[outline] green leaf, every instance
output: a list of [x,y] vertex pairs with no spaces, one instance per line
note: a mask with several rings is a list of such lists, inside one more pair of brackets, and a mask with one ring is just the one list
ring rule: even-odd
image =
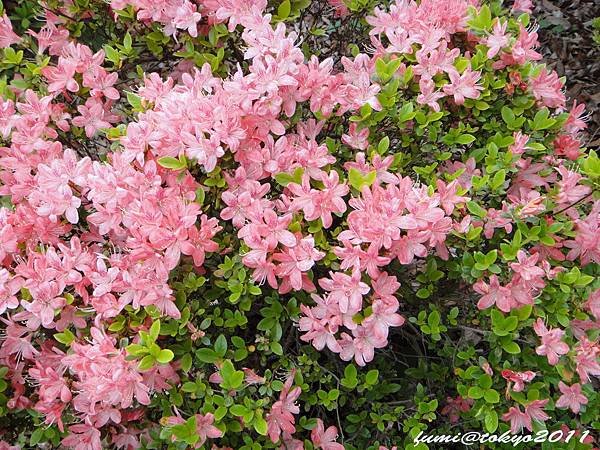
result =
[[273,342],[270,344],[270,348],[272,352],[279,356],[283,355],[283,349],[282,345],[278,342]]
[[54,339],[61,343],[69,346],[75,339],[75,336],[69,329],[65,329],[62,333],[58,333],[54,335]]
[[132,48],[132,38],[130,33],[128,31],[125,35],[123,42],[123,47],[127,50],[131,50]]
[[173,352],[171,350],[167,349],[162,349],[158,355],[156,359],[159,363],[164,364],[166,364],[173,360],[174,356]]
[[262,417],[258,417],[253,421],[253,426],[257,433],[258,433],[263,436],[266,436],[268,428],[267,423]]
[[154,321],[149,330],[149,335],[151,342],[155,342],[159,336],[161,325],[159,320],[155,320],[157,321]]
[[126,352],[127,351],[129,355],[136,356],[140,356],[144,354],[148,353],[148,349],[144,346],[139,344],[130,344],[130,345],[126,347]]
[[436,310],[435,310],[429,314],[428,318],[428,322],[429,326],[433,329],[437,329],[440,323],[440,313]]
[[484,393],[484,391],[478,386],[473,386],[469,388],[468,393],[468,397],[474,399],[478,399],[483,397]]
[[491,386],[493,381],[490,375],[486,374],[485,374],[478,378],[478,385],[484,389],[489,389]]
[[468,26],[473,30],[482,32],[483,31],[490,30],[492,26],[492,16],[491,11],[488,5],[485,5],[480,8],[478,14],[476,8],[470,7],[471,18],[468,22]]
[[484,396],[485,401],[488,403],[497,403],[501,400],[500,399],[498,392],[492,389],[488,389],[490,390],[485,391]]
[[379,372],[377,369],[373,369],[368,371],[365,377],[365,382],[370,385],[374,385],[377,381],[379,376]]
[[398,121],[401,123],[411,120],[415,117],[416,113],[414,111],[414,107],[412,103],[413,102],[406,102],[398,111]]
[[132,92],[126,92],[127,100],[130,105],[133,108],[134,112],[139,112],[144,110],[142,103],[142,98],[138,95]]
[[196,193],[195,202],[199,204],[199,205],[203,205],[205,198],[206,193],[202,187],[200,187],[194,192]]
[[197,384],[189,381],[184,383],[183,384],[181,388],[182,391],[188,393],[196,392],[198,388]]
[[513,316],[509,316],[504,320],[503,329],[507,331],[513,331],[517,328],[518,324],[518,318]]
[[224,335],[222,334],[220,335],[219,335],[215,342],[214,347],[215,352],[219,357],[223,357],[227,351],[228,345],[227,346],[227,341]]
[[600,177],[600,159],[597,154],[595,150],[590,150],[588,155],[584,160],[582,166],[585,173],[588,177],[592,178],[596,178]]
[[388,136],[384,136],[380,141],[378,145],[378,149],[377,150],[379,154],[384,154],[389,148],[390,144],[390,140]]
[[32,433],[30,437],[30,445],[36,447],[37,447],[37,445],[41,440],[44,434],[45,429],[41,427],[35,429]]
[[207,363],[215,363],[219,358],[219,357],[215,351],[209,348],[202,348],[198,350],[197,350],[195,354],[198,359],[202,362]]
[[277,12],[278,17],[283,20],[289,17],[291,10],[291,5],[289,0],[284,0],[279,6]]
[[118,51],[112,47],[108,45],[104,45],[103,50],[104,48],[105,55],[107,60],[111,62],[116,66],[120,66],[120,56]]
[[382,80],[386,80],[387,78],[387,65],[384,60],[385,59],[379,58],[375,60],[375,67],[377,76]]
[[214,414],[215,418],[216,421],[220,421],[226,415],[228,410],[227,407],[223,406],[221,406],[217,408]]
[[498,189],[503,186],[506,176],[506,170],[502,169],[495,173],[491,183],[491,187],[495,190]]
[[239,388],[242,384],[244,377],[244,372],[235,370],[234,366],[230,360],[225,360],[220,370],[220,374],[224,380],[220,385],[226,389],[235,389]]
[[375,181],[378,173],[374,170],[370,172],[366,175],[362,175],[357,169],[351,167],[348,178],[350,183],[352,187],[359,191],[361,190],[363,186],[371,186]]
[[242,371],[236,371],[230,378],[229,383],[231,388],[236,389],[241,386],[244,379],[244,372]]
[[154,364],[156,360],[153,355],[146,355],[140,362],[138,368],[139,366],[139,370],[144,371],[150,369]]
[[349,379],[353,379],[357,378],[357,371],[356,367],[352,364],[350,364],[346,366],[344,370],[344,376]]
[[295,169],[295,171],[291,174],[283,172],[274,175],[275,181],[279,184],[285,187],[289,183],[293,182],[297,184],[302,184],[302,177],[305,170],[301,167]]
[[517,354],[521,352],[521,350],[518,344],[514,342],[509,342],[502,345],[502,346],[505,351],[510,354]]
[[353,389],[358,384],[357,373],[357,368],[352,364],[348,364],[344,370],[344,376],[341,380],[341,384],[346,388]]
[[487,412],[484,422],[485,422],[485,428],[488,433],[494,433],[496,430],[498,426],[498,417],[497,413],[493,410]]
[[190,354],[186,353],[181,359],[181,368],[183,372],[188,373],[192,366],[192,358]]
[[474,215],[478,217],[482,218],[486,217],[487,213],[488,212],[476,203],[476,202],[472,201],[468,201],[467,203],[467,207],[470,212]]
[[245,406],[236,404],[229,408],[229,411],[235,416],[239,417],[244,415],[247,414],[248,410]]
[[168,169],[177,170],[181,170],[187,167],[187,164],[180,160],[172,157],[166,156],[167,157],[162,157],[157,160],[158,164],[163,167]]
[[461,135],[460,135],[456,138],[456,142],[460,144],[465,145],[469,144],[475,141],[475,137],[473,135],[469,134],[463,134]]
[[531,121],[531,125],[534,130],[538,131],[547,129],[551,127],[556,123],[556,119],[549,119],[549,112],[548,108],[543,108],[538,111],[534,117],[533,121]]
[[501,110],[501,115],[505,123],[510,126],[514,121],[516,117],[512,109],[507,106],[503,106]]

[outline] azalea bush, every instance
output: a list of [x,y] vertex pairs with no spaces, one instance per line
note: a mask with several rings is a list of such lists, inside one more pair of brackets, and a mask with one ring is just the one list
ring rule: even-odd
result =
[[0,24],[0,263],[0,448],[147,449],[427,449],[427,443],[413,443],[418,434],[559,432],[553,442],[528,444],[536,448],[590,449],[599,428],[600,287],[600,161],[596,152],[582,148],[580,135],[585,129],[585,106],[564,97],[564,80],[542,63],[530,2],[459,0],[384,1],[364,0],[26,0],[4,3]]

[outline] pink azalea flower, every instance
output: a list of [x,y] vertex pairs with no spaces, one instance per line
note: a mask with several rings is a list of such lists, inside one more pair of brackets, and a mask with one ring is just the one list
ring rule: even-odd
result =
[[535,332],[541,339],[542,344],[536,348],[536,353],[539,355],[546,355],[550,365],[555,365],[558,363],[560,356],[569,352],[569,346],[561,340],[564,335],[564,331],[558,328],[548,329],[541,318],[538,318],[533,327]]
[[528,190],[525,188],[520,188],[519,190],[520,198],[512,194],[508,194],[508,198],[511,202],[511,206],[515,208],[516,215],[520,218],[524,218],[534,216],[545,211],[546,207],[544,203],[545,197],[540,195],[539,191],[532,190]]
[[522,431],[523,427],[532,432],[532,421],[530,415],[526,413],[522,412],[519,405],[508,408],[508,412],[503,415],[502,418],[505,421],[509,421],[511,426],[510,430],[512,434],[516,434]]
[[582,146],[580,141],[572,136],[567,134],[563,134],[556,137],[553,143],[554,148],[556,155],[564,156],[573,161],[577,160],[582,154],[580,150],[581,146]]
[[536,373],[531,371],[520,372],[516,372],[507,369],[502,371],[502,377],[508,381],[508,386],[509,390],[512,382],[514,384],[511,389],[515,392],[521,392],[524,388],[525,383],[531,382],[536,375]]
[[566,102],[566,98],[563,92],[563,84],[555,71],[548,72],[546,68],[542,68],[538,75],[534,76],[530,81],[530,87],[533,95],[540,104],[552,108],[563,108]]
[[570,386],[567,385],[561,381],[559,381],[559,388],[562,394],[555,404],[556,408],[569,408],[573,413],[578,414],[580,411],[582,405],[586,405],[588,401],[587,397],[582,393],[580,384],[576,383]]
[[368,285],[360,280],[360,272],[356,271],[350,276],[340,272],[330,272],[330,278],[323,278],[319,279],[319,284],[322,288],[331,293],[330,296],[331,300],[339,304],[339,308],[342,313],[347,313],[353,315],[360,311],[362,307],[363,296],[367,294],[370,289]]
[[447,215],[451,215],[454,210],[456,205],[464,203],[470,199],[468,197],[462,196],[457,195],[457,191],[459,187],[458,179],[446,184],[441,180],[437,180],[436,183],[437,192],[440,198],[440,203],[442,207]]
[[348,7],[346,5],[343,0],[327,0],[329,4],[329,5],[333,7],[335,11],[335,15],[338,17],[346,17],[349,13]]
[[391,327],[398,327],[403,325],[405,321],[404,317],[397,313],[398,305],[396,301],[391,303],[377,299],[372,303],[372,314],[365,319],[362,324],[377,341],[387,341],[390,326]]
[[77,63],[69,59],[60,57],[56,67],[49,66],[42,68],[42,73],[49,82],[48,91],[52,93],[63,91],[65,89],[72,92],[76,92],[79,90],[79,86],[74,77],[76,71]]
[[460,50],[456,48],[448,50],[448,46],[446,41],[441,41],[438,47],[429,51],[425,48],[418,51],[416,55],[417,63],[414,67],[414,73],[422,78],[431,79],[436,75],[443,72],[447,73],[450,75],[458,77],[458,73],[454,65],[454,61],[460,55]]
[[77,108],[81,115],[74,118],[72,122],[75,126],[84,127],[87,138],[92,138],[99,129],[111,127],[111,122],[115,122],[115,117],[107,112],[104,105],[101,100],[90,97],[84,105],[79,105]]
[[352,330],[353,338],[346,333],[342,333],[341,338],[338,342],[341,347],[340,358],[345,361],[348,361],[354,358],[355,362],[360,366],[364,366],[374,358],[374,352],[375,348],[381,348],[388,344],[386,339],[382,341],[379,337],[372,335],[366,327],[359,326]]
[[102,450],[101,438],[101,434],[99,430],[92,426],[87,424],[77,424],[69,427],[69,435],[61,441],[62,445],[75,450]]
[[349,187],[345,184],[339,182],[339,175],[337,171],[333,170],[328,173],[321,176],[324,187],[316,196],[316,203],[315,212],[321,219],[324,228],[330,228],[333,222],[332,213],[341,214],[345,212],[347,208],[346,203],[343,198],[349,191]]
[[586,219],[575,219],[575,228],[577,233],[574,240],[565,242],[564,246],[571,249],[566,258],[571,261],[579,258],[583,266],[592,262],[600,263],[600,240],[596,239],[600,231],[600,223],[598,213],[598,207],[594,207]]
[[464,104],[465,98],[477,99],[480,95],[479,91],[484,90],[482,86],[475,84],[480,80],[481,74],[480,72],[473,71],[469,67],[460,75],[456,72],[451,72],[448,74],[450,79],[450,84],[445,85],[443,88],[445,94],[454,96],[454,101],[459,105]]
[[292,435],[295,431],[295,420],[294,415],[299,413],[299,408],[295,403],[301,392],[301,387],[292,388],[295,372],[293,371],[287,379],[280,394],[279,399],[273,404],[269,413],[267,414],[266,419],[268,426],[268,435],[272,442],[276,443],[279,439],[282,432]]
[[527,144],[529,140],[529,136],[518,131],[513,133],[514,143],[509,146],[509,150],[515,155],[520,155],[524,153],[527,149]]
[[532,13],[533,4],[531,0],[515,0],[512,6],[511,11],[514,12]]
[[313,444],[315,449],[328,450],[344,450],[344,446],[341,444],[335,442],[338,435],[337,430],[335,426],[329,426],[325,431],[324,425],[321,419],[317,419],[317,424],[315,428],[311,431],[311,440]]
[[201,14],[197,10],[197,6],[189,1],[185,1],[177,8],[174,16],[170,24],[167,25],[164,30],[166,35],[171,35],[175,33],[175,29],[187,30],[191,37],[198,37],[198,23],[201,19]]
[[436,90],[435,84],[432,79],[428,78],[423,78],[419,81],[420,93],[417,97],[417,103],[426,105],[433,109],[434,111],[439,112],[440,110],[440,106],[438,102],[439,99],[443,98],[446,94],[440,90]]
[[5,48],[9,47],[14,44],[20,42],[21,38],[13,32],[12,24],[5,11],[0,20],[0,48]]
[[591,342],[585,335],[581,337],[579,342],[575,349],[576,353],[575,361],[576,363],[576,370],[582,382],[587,383],[591,382],[590,375],[596,376],[600,376],[600,364],[597,362],[600,355],[600,347],[597,342]]
[[479,280],[473,287],[475,291],[483,295],[477,303],[478,310],[486,309],[495,304],[502,312],[509,312],[515,305],[515,304],[509,289],[505,286],[501,286],[496,275],[492,275],[490,278],[490,285],[486,284],[483,280]]
[[203,414],[195,414],[196,422],[196,432],[199,437],[199,439],[196,444],[196,448],[200,448],[204,444],[208,438],[215,439],[223,436],[223,432],[219,429],[213,425],[214,421],[214,415],[210,413]]
[[536,420],[542,422],[547,421],[550,417],[542,410],[548,402],[548,398],[543,400],[535,400],[526,405],[525,410],[525,414],[530,417],[531,421]]
[[118,73],[116,72],[108,73],[106,70],[99,66],[94,66],[90,74],[84,74],[83,82],[84,86],[92,88],[91,95],[97,97],[102,95],[109,99],[114,100],[118,100],[120,97],[118,90],[112,86],[118,81]]
[[66,300],[62,297],[58,296],[61,294],[62,290],[57,282],[53,281],[49,281],[38,285],[35,290],[31,290],[33,298],[31,302],[24,300],[21,301],[21,305],[28,311],[32,313],[35,317],[39,319],[42,325],[47,328],[50,328],[54,321],[55,311],[61,308],[66,304]]
[[[322,350],[326,345],[328,349],[334,352],[338,353],[342,350],[335,337],[339,324],[339,314],[335,314],[332,308],[324,308],[322,307],[310,308],[305,305],[300,306],[303,315],[299,321],[299,329],[306,333],[299,337],[302,341],[310,342],[318,350]],[[320,297],[313,294],[313,299],[322,306],[331,303],[328,298],[326,301],[321,301]]]
[[556,200],[559,204],[571,204],[580,200],[591,192],[591,187],[578,184],[583,177],[579,174],[568,169],[561,165],[556,169],[560,174],[562,179],[558,182],[559,190]]
[[510,266],[512,270],[519,274],[524,280],[528,281],[532,280],[536,278],[542,277],[546,274],[542,268],[535,266],[539,258],[539,254],[534,254],[529,256],[522,250],[517,251],[517,263],[511,263]]
[[243,238],[250,247],[254,247],[253,241],[264,239],[269,249],[274,249],[280,243],[288,247],[292,247],[296,245],[297,241],[295,236],[287,229],[292,220],[292,215],[290,214],[284,216],[278,217],[275,211],[269,209],[265,209],[262,215],[260,223],[253,221],[241,228],[238,233],[238,237]]
[[522,24],[520,26],[520,32],[518,37],[510,52],[511,53],[502,53],[501,57],[501,61],[498,61],[492,66],[496,69],[500,69],[512,65],[523,65],[529,61],[536,61],[541,59],[542,55],[533,49],[538,45],[537,36],[536,31],[528,32]]
[[0,315],[4,314],[7,309],[14,309],[18,307],[19,303],[16,295],[20,290],[24,280],[19,277],[14,277],[4,268],[0,268]]
[[280,263],[277,267],[276,273],[280,277],[286,277],[289,281],[292,288],[296,290],[302,289],[303,282],[302,277],[302,273],[310,270],[316,262],[323,258],[325,254],[319,251],[314,248],[314,239],[311,237],[306,237],[299,240],[296,246],[290,248],[286,248],[280,253],[273,254],[273,259]]
[[341,139],[343,143],[344,143],[350,147],[360,150],[364,150],[368,147],[369,143],[368,144],[369,128],[367,127],[363,128],[362,130],[358,131],[358,124],[354,122],[350,125],[349,134],[343,134]]
[[33,36],[37,39],[38,49],[38,54],[43,54],[47,48],[52,56],[61,54],[62,49],[67,45],[69,37],[69,33],[67,29],[61,28],[57,28],[55,24],[51,22],[47,22],[37,33],[29,29],[27,33]]
[[577,104],[577,101],[574,101],[568,117],[566,121],[563,126],[565,130],[572,135],[576,135],[580,131],[587,128],[587,124],[585,123],[586,117],[582,117],[585,111],[585,104]]
[[483,42],[490,48],[487,53],[487,57],[491,59],[503,48],[507,46],[509,42],[509,38],[506,33],[508,22],[503,23],[498,19],[496,19],[491,35],[486,38]]
[[596,319],[596,320],[600,320],[600,288],[592,292],[589,297],[585,305],[592,314]]
[[457,423],[460,418],[460,413],[464,413],[469,411],[473,403],[473,399],[463,399],[460,395],[455,398],[447,397],[446,401],[446,405],[442,408],[441,413],[443,415],[448,416],[451,423]]

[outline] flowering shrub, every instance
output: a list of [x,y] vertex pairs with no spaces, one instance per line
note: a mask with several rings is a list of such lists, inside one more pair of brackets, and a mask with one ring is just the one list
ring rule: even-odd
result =
[[565,98],[562,79],[542,64],[528,0],[509,6],[472,0],[372,1],[156,0],[25,0],[5,5],[1,20],[0,208],[0,407],[2,448],[64,447],[80,450],[108,448],[360,449],[429,448],[412,440],[420,431],[452,432],[478,430],[494,433],[547,430],[580,433],[582,442],[544,443],[541,448],[591,448],[597,428],[600,318],[599,157],[583,148],[578,136],[586,128],[584,106]]

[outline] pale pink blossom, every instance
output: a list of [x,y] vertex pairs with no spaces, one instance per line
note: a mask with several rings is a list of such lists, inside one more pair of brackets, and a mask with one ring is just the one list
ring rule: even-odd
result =
[[560,356],[569,352],[569,346],[561,340],[564,335],[564,331],[557,328],[552,328],[548,329],[541,318],[538,318],[533,327],[535,332],[541,339],[541,345],[535,348],[538,355],[544,355],[547,357],[549,365],[555,365],[558,363]]
[[13,32],[12,24],[5,11],[0,19],[0,48],[5,48],[9,47],[14,44],[20,42],[21,38]]
[[549,72],[546,68],[542,68],[539,73],[539,74],[530,79],[530,87],[533,95],[539,103],[545,106],[553,108],[563,108],[566,102],[566,98],[563,92],[563,84],[554,70]]
[[459,105],[464,104],[465,98],[476,99],[480,97],[480,91],[484,89],[481,85],[475,84],[481,79],[481,73],[467,68],[461,76],[456,72],[449,72],[450,84],[445,85],[443,88],[444,94],[454,96],[454,101]]
[[493,30],[491,35],[486,38],[483,42],[487,45],[489,49],[487,53],[487,58],[492,58],[509,43],[509,37],[506,33],[508,22],[503,22],[497,19],[494,24]]
[[578,414],[580,411],[582,405],[586,405],[588,402],[588,398],[582,393],[580,384],[576,383],[570,386],[559,380],[559,389],[561,393],[560,398],[556,401],[555,406],[558,408],[569,408],[573,413]]
[[317,424],[315,428],[311,431],[311,440],[313,444],[315,449],[328,450],[344,450],[344,446],[341,444],[335,442],[338,435],[337,430],[335,426],[331,426],[326,429],[326,431],[323,423],[321,419],[317,419]]

